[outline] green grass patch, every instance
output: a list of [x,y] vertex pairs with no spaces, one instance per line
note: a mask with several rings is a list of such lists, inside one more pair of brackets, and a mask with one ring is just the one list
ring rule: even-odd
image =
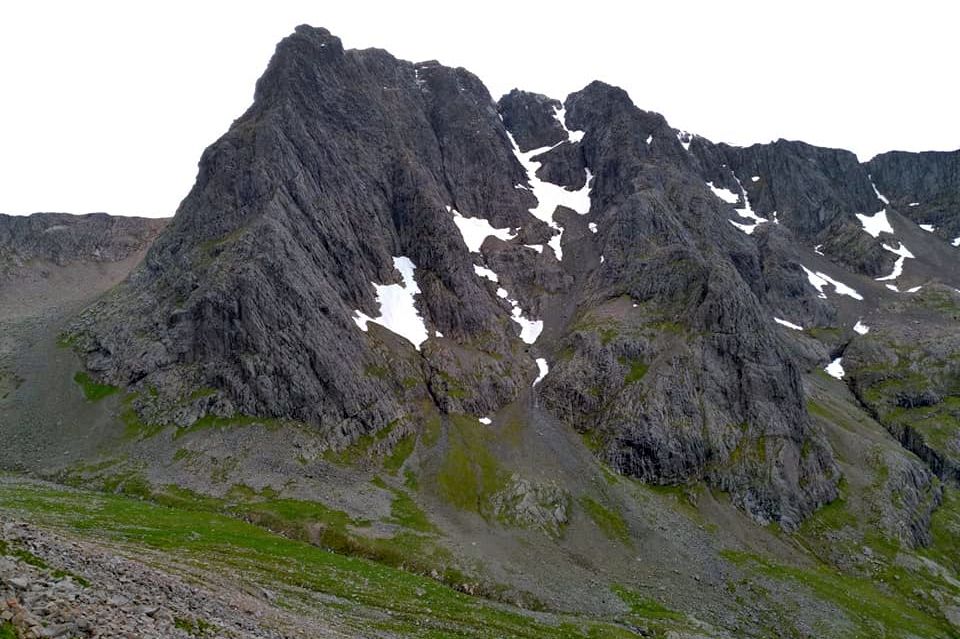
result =
[[623,381],[627,384],[631,384],[641,381],[646,374],[648,369],[647,364],[639,360],[630,360],[620,362],[628,367],[628,371]]
[[444,371],[437,371],[437,375],[444,383],[446,393],[449,397],[457,399],[465,399],[470,397],[470,393],[461,381]]
[[612,584],[611,589],[630,609],[631,614],[646,619],[683,619],[684,615],[668,608],[651,599],[645,597],[633,590],[618,584]]
[[395,419],[378,431],[362,435],[351,444],[339,450],[327,449],[323,454],[324,459],[329,462],[347,466],[354,465],[368,456],[370,449],[375,443],[384,439],[401,423],[401,419]]
[[426,514],[409,495],[402,490],[390,486],[379,477],[374,477],[373,484],[392,493],[393,497],[391,504],[391,514],[388,522],[416,531],[428,533],[436,533],[437,529],[430,522]]
[[[279,593],[281,604],[308,591],[350,602],[344,613],[352,622],[369,628],[369,624],[383,623],[384,632],[425,637],[538,638],[583,639],[619,635],[594,633],[609,630],[601,621],[580,617],[534,617],[518,609],[491,603],[459,592],[431,579],[356,556],[343,556],[294,539],[281,536],[247,522],[217,513],[171,508],[118,495],[99,494],[45,486],[0,484],[0,502],[4,511],[27,517],[37,524],[63,528],[74,533],[157,551],[172,561],[198,561],[216,571],[218,566]],[[299,505],[293,508],[293,515],[304,512]]]
[[151,438],[164,430],[167,425],[159,424],[149,424],[143,421],[133,404],[138,397],[138,393],[129,393],[123,399],[123,404],[124,408],[120,414],[120,420],[124,428],[124,439],[128,441],[132,441]]
[[629,529],[622,514],[614,510],[608,508],[589,496],[582,496],[579,501],[584,510],[590,518],[608,538],[627,544],[630,543]]
[[201,637],[214,636],[216,633],[216,627],[200,618],[193,619],[180,617],[174,617],[174,627],[184,631],[195,637]]
[[0,622],[0,639],[18,639],[14,626],[9,622]]
[[385,458],[383,464],[384,470],[392,475],[396,475],[407,459],[412,453],[416,444],[416,438],[414,434],[409,434],[398,440],[393,449]]
[[269,420],[252,416],[238,414],[228,417],[224,417],[208,414],[202,417],[186,428],[178,428],[174,434],[174,440],[189,434],[204,430],[213,429],[224,429],[234,427],[242,427],[257,424],[265,424]]
[[490,515],[490,497],[506,487],[509,477],[490,450],[491,431],[474,417],[463,415],[451,415],[448,433],[448,449],[437,476],[437,484],[440,495],[451,504],[459,508],[486,515]]
[[804,333],[819,341],[834,342],[840,339],[843,331],[837,327],[810,327],[803,330]]
[[798,567],[779,564],[749,553],[726,550],[720,553],[723,558],[741,567],[755,570],[774,579],[796,583],[806,587],[819,598],[834,604],[844,611],[846,617],[858,627],[858,637],[900,637],[905,639],[915,637],[955,637],[954,631],[947,620],[932,615],[916,606],[899,592],[889,592],[873,581],[844,574],[828,566]]
[[120,390],[118,386],[97,383],[87,372],[81,371],[75,374],[73,379],[81,388],[87,401],[96,402],[116,393]]

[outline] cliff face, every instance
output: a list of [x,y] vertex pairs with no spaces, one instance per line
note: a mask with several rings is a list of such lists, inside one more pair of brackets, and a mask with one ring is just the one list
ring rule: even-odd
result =
[[879,299],[892,293],[874,279],[892,270],[899,256],[857,216],[875,217],[884,205],[876,189],[898,199],[888,215],[900,221],[900,200],[932,194],[957,171],[955,162],[925,183],[926,165],[881,157],[861,166],[852,153],[785,141],[739,149],[674,130],[661,115],[639,110],[622,90],[596,82],[560,101],[516,90],[494,103],[481,81],[463,69],[402,61],[381,50],[347,50],[326,30],[302,26],[281,43],[257,87],[254,103],[202,157],[197,183],[138,269],[116,294],[88,309],[72,329],[91,374],[139,393],[132,404],[144,420],[188,426],[205,415],[271,417],[306,422],[336,445],[398,424],[417,430],[423,405],[482,418],[531,398],[585,436],[599,457],[619,472],[659,485],[707,480],[759,521],[777,521],[789,530],[837,494],[838,471],[831,448],[807,411],[801,373],[825,365],[840,347],[797,338],[783,323],[812,328],[850,323],[859,315],[839,278],[854,278]]
[[168,220],[130,217],[117,217],[99,213],[79,216],[59,213],[38,213],[28,216],[16,216],[0,215],[0,276],[9,276],[15,270],[32,261],[45,261],[58,266],[79,262],[118,262],[148,247]]

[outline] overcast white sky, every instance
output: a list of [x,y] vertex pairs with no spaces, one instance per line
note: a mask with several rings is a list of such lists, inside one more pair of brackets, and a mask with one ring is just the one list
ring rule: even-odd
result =
[[754,1],[566,2],[392,2],[275,0],[258,2],[209,0],[140,2],[10,0],[0,3],[0,212],[66,211],[156,216],[172,215],[192,184],[200,155],[251,102],[254,86],[277,42],[301,22],[329,28],[349,48],[382,47],[407,60],[437,59],[448,65],[466,67],[484,79],[494,98],[516,86],[562,98],[596,78],[625,88],[639,107],[663,113],[672,125],[718,140],[742,145],[781,137],[852,149],[863,161],[884,150],[951,150],[960,148],[957,27],[960,13],[953,2]]

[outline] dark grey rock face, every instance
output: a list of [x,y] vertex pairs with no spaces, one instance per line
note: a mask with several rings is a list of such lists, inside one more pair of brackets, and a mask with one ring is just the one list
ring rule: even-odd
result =
[[79,216],[75,215],[54,213],[39,213],[28,216],[16,216],[0,215],[0,275],[31,260],[44,260],[62,266],[74,262],[114,262],[122,260],[148,246],[166,224],[168,220],[130,217],[118,217],[100,213]]
[[[595,83],[567,100],[569,126],[586,131],[582,144],[587,164],[593,171],[591,219],[598,225],[597,242],[605,259],[584,288],[577,316],[561,349],[568,354],[544,382],[541,396],[551,409],[575,427],[600,432],[600,454],[618,471],[652,482],[674,483],[703,478],[732,493],[736,502],[760,519],[776,519],[789,528],[835,494],[831,452],[806,417],[797,369],[786,354],[752,284],[764,295],[764,274],[757,245],[725,221],[725,211],[695,173],[675,137],[666,154],[647,144],[650,116],[635,108],[618,89]],[[772,282],[803,299],[809,292],[798,285],[796,271]]]
[[[639,110],[622,89],[595,82],[565,100],[566,129],[557,118],[559,101],[515,90],[495,104],[481,82],[466,70],[398,60],[382,50],[347,50],[325,29],[300,27],[281,43],[257,87],[253,106],[201,158],[198,181],[139,269],[117,293],[87,310],[75,326],[88,368],[99,378],[141,392],[134,405],[147,420],[188,425],[205,414],[270,416],[308,422],[335,442],[351,441],[397,420],[417,421],[417,406],[428,402],[444,413],[491,414],[529,393],[539,356],[550,361],[550,373],[535,389],[533,398],[587,437],[600,456],[618,471],[655,484],[706,480],[760,521],[777,521],[788,529],[835,496],[838,473],[830,447],[807,413],[800,369],[826,355],[825,347],[801,346],[785,339],[773,316],[786,316],[807,326],[831,326],[840,311],[809,284],[796,247],[822,244],[825,260],[871,276],[890,268],[894,256],[858,227],[854,213],[872,213],[881,207],[865,168],[848,152],[783,141],[741,149],[678,133],[658,114]],[[405,255],[416,265],[417,309],[430,336],[419,348],[375,323],[363,333],[353,321],[357,311],[377,316],[374,284],[400,283],[393,259]],[[508,130],[521,150],[552,147],[538,156],[538,179],[577,191],[591,179],[588,214],[558,207],[553,220],[562,228],[563,261],[542,247],[558,232],[528,212],[537,204],[523,167],[514,155]],[[515,234],[510,241],[489,237],[471,253],[456,224],[453,210]],[[522,340],[503,289],[528,317],[544,320],[544,333],[532,346]],[[745,234],[731,223],[747,205],[769,221]],[[737,202],[723,201],[706,183],[732,192]],[[496,284],[476,274],[477,265],[499,274]]]
[[937,234],[946,239],[953,240],[960,235],[960,179],[960,151],[911,153],[895,151],[876,156],[865,165],[881,193],[904,215],[917,223],[934,225]]
[[554,113],[563,107],[558,100],[541,95],[514,89],[498,101],[498,109],[504,124],[514,137],[520,150],[525,152],[534,149],[555,145],[567,139],[567,135],[559,121],[554,117]]
[[839,219],[855,213],[872,213],[882,206],[875,196],[866,173],[854,154],[845,150],[820,148],[800,142],[780,140],[774,143],[741,148],[719,145],[729,167],[739,175],[761,177],[757,182],[742,180],[755,208],[763,214],[778,213],[778,219],[801,238],[813,239]]
[[[91,309],[79,327],[89,327],[88,365],[102,377],[127,386],[149,382],[167,393],[169,402],[180,402],[184,380],[223,391],[190,414],[213,411],[294,418],[316,424],[336,437],[349,439],[403,416],[406,401],[429,394],[447,410],[485,414],[511,400],[536,367],[520,351],[508,306],[474,272],[472,262],[483,259],[467,252],[447,205],[472,217],[484,217],[497,227],[538,226],[524,219],[534,202],[528,192],[514,187],[524,179],[491,99],[482,84],[468,72],[428,63],[416,66],[378,50],[344,51],[339,40],[324,30],[302,27],[280,44],[256,91],[254,105],[204,154],[195,186],[116,304]],[[355,308],[376,317],[373,283],[399,282],[391,259],[407,255],[417,267],[418,309],[432,335],[439,330],[448,342],[427,341],[419,355],[410,344],[377,326],[363,334],[352,320]],[[468,395],[457,389],[462,385],[478,389]]]

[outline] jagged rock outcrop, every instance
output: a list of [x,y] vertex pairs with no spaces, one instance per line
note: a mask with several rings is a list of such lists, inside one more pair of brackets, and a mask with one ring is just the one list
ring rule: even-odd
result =
[[917,223],[933,225],[936,233],[945,239],[952,240],[960,235],[960,216],[956,215],[960,207],[960,151],[912,153],[897,151],[877,155],[865,165],[878,188],[898,210]]
[[39,213],[28,216],[10,216],[0,214],[0,276],[5,276],[13,270],[33,260],[42,260],[60,266],[75,262],[113,262],[122,260],[148,246],[166,224],[168,220],[131,217],[118,217],[100,213],[79,216],[59,213]]
[[[204,400],[214,411],[288,417],[310,422],[348,439],[402,417],[411,379],[417,381],[415,395],[430,391],[446,409],[484,414],[515,397],[523,380],[533,375],[533,363],[514,354],[519,348],[506,304],[478,278],[448,206],[468,217],[487,218],[496,228],[537,227],[537,221],[522,219],[533,198],[515,185],[523,180],[488,92],[472,74],[433,63],[410,64],[379,50],[347,51],[326,30],[303,27],[280,44],[257,89],[253,106],[202,157],[198,179],[170,227],[128,284],[122,313],[145,318],[136,328],[104,319],[114,312],[104,307],[91,310],[88,364],[100,376],[128,386],[148,379],[175,399],[185,392],[178,380],[187,368],[189,383],[220,388],[222,395]],[[417,305],[431,336],[420,357],[408,343],[377,327],[365,334],[353,323],[356,309],[376,317],[373,283],[397,283],[392,257],[407,256],[416,267]],[[449,340],[437,345],[436,331]],[[476,388],[466,397],[458,387]]]

